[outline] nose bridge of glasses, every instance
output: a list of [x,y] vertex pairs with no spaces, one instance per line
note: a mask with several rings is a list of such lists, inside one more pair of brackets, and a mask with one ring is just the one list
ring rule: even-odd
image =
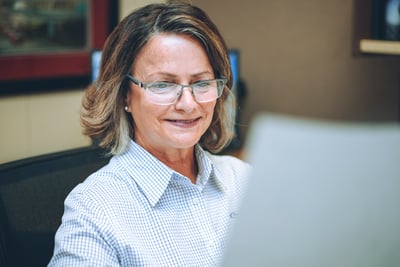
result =
[[177,94],[177,100],[180,99],[183,94],[184,90],[186,87],[190,88],[190,92],[194,100],[195,98],[195,92],[194,88],[192,84],[186,85],[179,84],[180,89]]
[[189,84],[187,85],[180,85],[181,89],[182,92],[183,90],[183,89],[187,87],[190,88],[192,93],[194,92],[194,84]]

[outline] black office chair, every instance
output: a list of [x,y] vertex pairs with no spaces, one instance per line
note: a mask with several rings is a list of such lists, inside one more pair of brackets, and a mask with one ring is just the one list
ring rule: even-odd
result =
[[21,266],[46,266],[52,256],[54,245],[54,235],[61,222],[63,211],[63,204],[66,196],[77,184],[84,180],[87,176],[107,163],[109,158],[105,157],[102,150],[93,146],[65,151],[16,161],[0,165],[0,266],[8,267]]

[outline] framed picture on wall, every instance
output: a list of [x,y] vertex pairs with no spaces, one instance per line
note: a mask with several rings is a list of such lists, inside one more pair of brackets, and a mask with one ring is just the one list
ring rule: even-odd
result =
[[20,1],[4,1],[0,5],[0,83],[17,83],[23,81],[66,79],[73,77],[89,77],[91,69],[90,54],[93,49],[101,49],[108,35],[118,20],[118,12],[117,1],[111,0],[70,0],[56,1],[52,0]]

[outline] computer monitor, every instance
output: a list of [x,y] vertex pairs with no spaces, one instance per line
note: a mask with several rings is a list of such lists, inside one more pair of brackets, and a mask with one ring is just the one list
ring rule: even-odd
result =
[[100,49],[96,49],[91,51],[91,82],[93,82],[97,80],[99,74],[100,68],[101,58],[102,52]]
[[261,112],[252,122],[246,145],[246,160],[253,166],[234,227],[230,235],[222,266],[240,266],[353,267],[400,266],[400,205],[400,126],[396,123],[365,123],[330,121]]
[[239,84],[240,76],[240,55],[238,50],[234,49],[230,49],[229,52],[229,59],[230,61],[233,78],[233,85],[231,89],[235,95],[236,96],[237,96]]

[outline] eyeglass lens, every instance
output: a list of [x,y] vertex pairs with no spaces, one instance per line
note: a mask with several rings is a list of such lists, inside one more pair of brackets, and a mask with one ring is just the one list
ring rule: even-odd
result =
[[182,85],[171,83],[156,83],[148,84],[146,88],[147,94],[150,98],[148,99],[153,102],[158,104],[162,104],[166,105],[175,103],[181,96],[185,87],[190,87],[192,93],[196,101],[201,103],[208,102],[212,101],[218,98],[221,94],[224,87],[225,80],[213,80],[209,81],[201,82],[190,85]]

